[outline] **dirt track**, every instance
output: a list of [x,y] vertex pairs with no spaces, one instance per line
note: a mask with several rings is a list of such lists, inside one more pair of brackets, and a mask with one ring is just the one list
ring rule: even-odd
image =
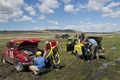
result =
[[[1,64],[0,67],[0,80],[28,80],[26,79],[33,80],[42,80],[40,78],[34,77],[31,76],[31,72],[28,70],[27,70],[24,72],[18,72],[14,69],[13,65],[7,63],[5,64]],[[27,73],[27,74],[26,75],[26,73]]]
[[4,64],[1,64],[0,67],[0,80],[7,80],[11,78],[8,78],[8,77],[12,76],[11,77],[18,72],[13,68],[14,67],[10,64],[6,64],[8,63]]

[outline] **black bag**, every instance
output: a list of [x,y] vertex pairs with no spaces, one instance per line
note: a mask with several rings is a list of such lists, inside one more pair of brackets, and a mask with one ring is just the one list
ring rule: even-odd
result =
[[50,58],[48,57],[45,62],[45,68],[50,68],[51,64]]

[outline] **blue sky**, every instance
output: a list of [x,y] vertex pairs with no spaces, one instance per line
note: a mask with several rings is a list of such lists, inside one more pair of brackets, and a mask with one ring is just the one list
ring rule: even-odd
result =
[[54,29],[72,29],[77,31],[92,32],[107,32],[120,31],[120,0],[0,0],[0,30],[35,30]]

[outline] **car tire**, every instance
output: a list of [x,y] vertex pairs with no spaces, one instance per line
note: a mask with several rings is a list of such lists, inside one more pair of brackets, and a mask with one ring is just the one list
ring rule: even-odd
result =
[[14,60],[13,65],[17,71],[23,71],[25,68],[22,64],[19,59],[15,59],[15,62]]
[[6,63],[6,60],[3,54],[1,58],[2,63]]

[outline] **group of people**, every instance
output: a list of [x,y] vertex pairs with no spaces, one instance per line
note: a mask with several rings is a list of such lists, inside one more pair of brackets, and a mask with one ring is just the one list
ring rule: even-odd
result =
[[[56,68],[56,70],[59,70],[60,66],[59,67],[60,61],[60,59],[58,51],[58,46],[57,48],[58,44],[58,41],[50,41],[52,42],[48,41],[45,41],[45,45],[46,45],[43,56],[42,53],[43,52],[37,51],[36,53],[36,57],[34,61],[34,65],[30,65],[29,68],[32,72],[34,72],[33,76],[34,75],[38,75],[40,71],[44,70],[46,67]],[[87,37],[86,37],[84,33],[81,33],[80,37],[79,35],[79,39],[82,44],[84,44],[84,46],[82,48],[82,59],[85,60],[87,59],[88,61],[94,58],[95,55],[98,60],[99,58],[99,56],[97,52],[97,48],[98,44],[97,43],[94,39],[90,39]]]
[[82,47],[82,53],[83,51],[82,55],[82,59],[85,60],[87,59],[89,63],[89,60],[93,59],[95,55],[97,60],[98,58],[99,60],[99,55],[97,51],[98,46],[97,42],[93,39],[89,39],[87,36],[86,37],[84,33],[81,33],[81,35],[79,37],[81,43],[85,45]]
[[33,76],[40,74],[39,73],[39,72],[44,71],[47,67],[51,68],[49,67],[56,68],[56,70],[59,70],[60,67],[59,66],[60,60],[58,52],[58,46],[57,48],[58,42],[59,41],[50,41],[52,42],[48,41],[45,41],[45,46],[46,44],[45,50],[43,56],[41,51],[37,51],[36,54],[36,58],[34,60],[33,65],[30,65],[29,68],[32,72],[34,72]]

